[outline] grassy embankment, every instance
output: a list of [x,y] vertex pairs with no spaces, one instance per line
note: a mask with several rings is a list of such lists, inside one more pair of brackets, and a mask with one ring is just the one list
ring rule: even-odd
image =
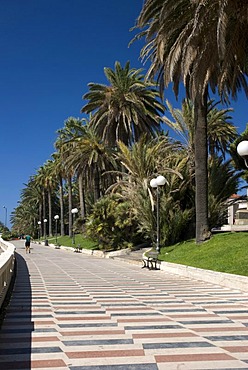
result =
[[[81,248],[88,249],[98,249],[98,244],[95,242],[91,240],[86,238],[81,234],[76,234],[75,237],[75,244],[73,244],[73,241],[71,237],[67,236],[58,236],[57,240],[57,244],[70,247],[78,246],[80,243]],[[49,237],[48,240],[49,244],[56,244],[56,238],[54,237]],[[41,240],[44,241],[44,239]]]
[[211,239],[205,242],[200,245],[196,245],[194,240],[191,240],[161,249],[160,259],[169,262],[176,263],[210,270],[248,276],[248,233],[242,232],[230,233],[217,234],[213,235]]

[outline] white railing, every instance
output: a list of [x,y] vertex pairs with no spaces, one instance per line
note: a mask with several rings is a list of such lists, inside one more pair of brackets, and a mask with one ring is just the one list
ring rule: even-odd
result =
[[15,246],[12,244],[3,240],[0,235],[0,246],[2,250],[2,251],[0,255],[0,307],[1,307],[3,303],[10,285],[11,279],[14,272],[15,256]]

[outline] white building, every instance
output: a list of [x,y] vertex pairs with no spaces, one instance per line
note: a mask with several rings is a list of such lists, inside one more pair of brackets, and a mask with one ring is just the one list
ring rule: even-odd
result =
[[248,207],[247,200],[241,199],[243,198],[235,194],[228,199],[229,206],[228,207],[228,216],[227,225],[223,225],[221,228],[222,231],[248,231]]

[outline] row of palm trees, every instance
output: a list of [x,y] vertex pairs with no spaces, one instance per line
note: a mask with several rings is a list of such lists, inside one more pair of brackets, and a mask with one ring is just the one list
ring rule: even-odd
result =
[[[89,92],[82,97],[89,102],[83,107],[82,112],[89,115],[87,124],[79,119],[71,118],[67,120],[63,129],[58,132],[58,138],[55,144],[56,151],[52,160],[47,162],[30,181],[40,194],[40,200],[32,203],[32,207],[39,207],[38,218],[49,212],[49,233],[52,233],[52,208],[57,206],[61,213],[61,220],[64,220],[64,213],[68,215],[69,234],[72,233],[72,217],[70,212],[74,202],[79,202],[82,221],[92,211],[94,203],[110,189],[118,189],[120,198],[125,193],[134,203],[130,202],[133,210],[143,204],[149,215],[149,210],[145,201],[147,192],[152,202],[152,194],[147,184],[151,176],[158,173],[166,174],[173,185],[167,192],[167,205],[171,204],[169,210],[173,213],[176,208],[182,212],[190,210],[192,215],[187,217],[195,222],[196,243],[200,243],[210,236],[211,216],[211,198],[222,202],[228,191],[217,194],[211,182],[211,175],[217,165],[233,180],[229,190],[237,190],[237,176],[230,163],[217,155],[221,152],[223,157],[237,134],[235,129],[222,120],[222,112],[220,112],[219,128],[211,124],[210,113],[215,120],[217,112],[213,101],[209,102],[209,91],[218,92],[222,100],[228,101],[229,94],[235,97],[242,88],[248,94],[247,76],[248,68],[247,59],[248,33],[247,0],[240,2],[233,0],[146,0],[137,21],[136,27],[142,29],[136,38],[144,38],[145,44],[140,56],[151,63],[145,79],[141,70],[131,69],[128,62],[123,68],[117,61],[114,69],[104,68],[109,85],[89,83]],[[163,96],[166,88],[171,82],[177,97],[181,81],[184,86],[187,98],[184,102],[180,113],[167,104],[175,123],[163,116],[164,108],[158,96]],[[161,121],[170,126],[186,139],[186,146],[176,142],[168,136],[161,134]],[[152,163],[153,168],[136,170],[139,175],[138,180],[131,175],[131,165],[124,157],[135,160],[141,166],[147,162]],[[153,152],[152,146],[159,155],[152,158],[140,149],[141,142],[148,152]],[[14,225],[18,218],[19,206],[13,216]],[[144,223],[138,222],[141,231],[148,230]],[[26,197],[27,187],[23,192],[20,207]],[[181,115],[185,117],[186,125],[177,118]],[[137,151],[143,160],[132,157]],[[159,86],[159,94],[153,79],[157,79]],[[132,198],[132,189],[136,189],[136,197]],[[61,221],[61,233],[65,232]],[[45,193],[47,193],[47,206],[45,202]],[[143,190],[144,197],[139,199]],[[60,184],[58,190],[55,184]],[[210,132],[212,126],[215,131]],[[65,195],[67,202],[63,201]],[[168,225],[165,219],[164,225]]]
[[[88,111],[91,101],[102,107],[107,100],[105,116],[110,125],[116,125],[117,118],[113,118],[113,111],[123,118],[119,123],[114,142],[112,135],[108,141],[106,132],[100,130],[106,123],[100,125],[98,120],[94,121],[95,114],[90,115],[88,120],[70,117],[65,122],[63,128],[58,130],[55,145],[56,151],[48,161],[38,169],[37,173],[31,177],[22,192],[19,205],[12,214],[13,229],[20,233],[27,231],[33,234],[38,232],[38,221],[48,218],[48,234],[53,235],[55,222],[53,216],[58,213],[60,217],[60,234],[72,236],[73,229],[71,209],[77,207],[80,211],[77,226],[79,231],[85,230],[87,223],[93,237],[100,233],[99,224],[92,226],[97,218],[95,210],[103,206],[101,202],[103,198],[114,196],[120,202],[128,202],[129,217],[135,220],[134,232],[140,234],[141,239],[155,238],[154,232],[155,226],[153,193],[149,186],[150,179],[160,173],[166,176],[168,182],[163,192],[161,208],[164,216],[162,231],[162,239],[165,244],[182,237],[189,225],[195,225],[194,195],[195,183],[194,148],[194,108],[191,101],[184,99],[181,109],[174,109],[168,101],[166,107],[172,119],[160,114],[166,110],[158,100],[158,92],[152,87],[154,103],[160,108],[156,115],[154,110],[154,129],[146,131],[132,128],[133,125],[139,126],[139,113],[142,121],[141,106],[147,111],[143,103],[146,89],[149,90],[149,101],[151,97],[150,83],[143,84],[139,73],[134,74],[134,70],[129,71],[129,63],[122,68],[117,62],[112,74],[116,75],[117,86],[113,86],[109,78],[109,86],[100,85],[103,92],[99,95],[99,84],[89,86],[96,94],[86,95],[90,100],[83,109]],[[238,175],[231,166],[230,161],[224,162],[224,157],[228,150],[230,144],[237,136],[236,128],[230,122],[232,109],[219,109],[212,99],[208,104],[208,137],[210,174],[218,169],[218,186],[213,184],[215,178],[210,176],[212,187],[209,197],[211,204],[211,219],[212,226],[222,222],[226,211],[225,201],[238,188]],[[166,126],[174,131],[177,140],[161,130]],[[138,114],[133,118],[130,113],[134,114],[138,97],[142,100],[137,108]],[[133,80],[135,75],[137,79],[137,87]],[[113,98],[109,92],[113,90]],[[128,84],[130,78],[133,84]],[[160,124],[156,124],[159,118]]]
[[[70,237],[72,234],[72,214],[67,211],[73,208],[73,191],[76,179],[78,183],[77,187],[79,202],[80,215],[83,221],[86,215],[86,189],[93,189],[90,203],[96,202],[99,198],[113,182],[116,175],[110,174],[105,177],[101,176],[105,172],[114,169],[114,158],[109,154],[116,149],[118,139],[127,144],[134,143],[145,131],[150,137],[154,137],[160,128],[160,115],[164,110],[163,106],[158,99],[158,94],[154,83],[145,80],[140,70],[131,69],[128,61],[122,69],[120,62],[115,62],[115,69],[105,68],[104,72],[109,82],[108,86],[97,84],[89,84],[89,92],[83,98],[90,101],[83,107],[82,111],[90,114],[89,120],[84,119],[68,118],[63,128],[58,131],[58,135],[55,145],[56,152],[52,155],[52,159],[47,161],[30,180],[23,192],[21,198],[30,201],[32,206],[25,207],[25,212],[32,212],[34,219],[46,219],[48,214],[48,224],[49,234],[52,234],[52,198],[54,190],[58,191],[61,226],[61,236],[65,233],[64,224],[68,224]],[[22,229],[30,225],[30,217],[22,217],[23,210],[22,201],[13,214],[12,221],[15,228],[19,218]],[[64,191],[66,191],[67,205],[66,212],[69,218],[64,222]],[[38,207],[38,213],[33,210]],[[26,224],[20,220],[26,220]]]

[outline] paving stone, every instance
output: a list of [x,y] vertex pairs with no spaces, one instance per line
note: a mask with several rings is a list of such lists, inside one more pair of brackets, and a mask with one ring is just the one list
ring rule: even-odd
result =
[[131,264],[131,256],[126,263],[124,259],[106,259],[44,246],[33,244],[31,254],[26,255],[22,243],[16,241],[17,253],[17,276],[12,297],[0,333],[0,369],[7,370],[33,369],[84,370],[235,370],[248,369],[248,294],[201,281],[193,280],[161,271],[149,271],[141,268],[141,264],[137,264],[138,255],[141,261],[141,254],[137,253],[135,264]]

